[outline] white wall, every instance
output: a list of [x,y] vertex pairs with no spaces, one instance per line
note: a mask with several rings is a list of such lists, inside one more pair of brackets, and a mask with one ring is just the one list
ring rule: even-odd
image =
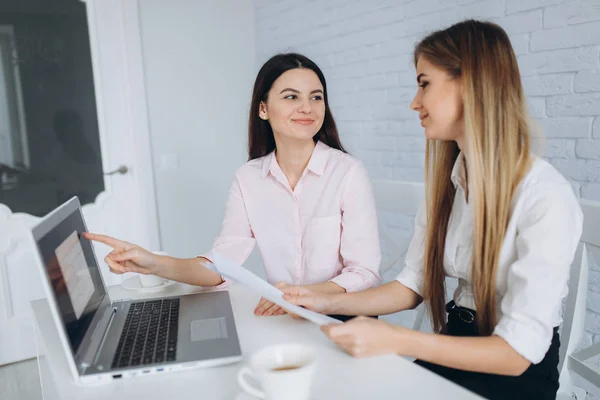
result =
[[[254,0],[256,18],[258,63],[262,62],[276,52],[292,50],[302,52],[311,58],[323,69],[328,82],[330,102],[344,145],[356,156],[364,161],[372,178],[422,181],[424,161],[423,131],[415,113],[408,108],[417,88],[411,58],[414,44],[428,32],[445,27],[466,18],[488,19],[497,22],[508,32],[516,52],[531,113],[540,124],[547,139],[545,157],[571,181],[578,196],[600,201],[600,0],[411,0],[317,0],[300,2],[288,0]],[[590,287],[584,347],[600,340],[600,269],[596,264],[590,272]],[[395,231],[399,240],[407,246],[412,232],[412,219],[406,216],[387,214],[379,217]],[[402,266],[398,266],[383,277],[390,279],[398,273]]]
[[600,6],[598,0],[571,1],[551,0],[380,0],[376,1],[336,0],[297,2],[286,0],[255,0],[258,62],[262,62],[277,51],[297,50],[314,59],[324,71],[330,87],[330,102],[344,142],[359,157],[364,160],[374,178],[423,180],[423,150],[422,131],[415,113],[407,107],[416,90],[414,71],[410,61],[414,44],[427,33],[468,17],[489,19],[498,23],[508,31],[517,54],[532,114],[540,123],[548,140],[546,156],[572,182],[578,195],[600,201]]
[[247,116],[255,73],[254,15],[251,2],[240,0],[140,0],[140,11],[151,136],[152,142],[161,239],[163,249],[173,255],[187,257],[209,250],[220,229],[228,189],[235,170],[246,161]]

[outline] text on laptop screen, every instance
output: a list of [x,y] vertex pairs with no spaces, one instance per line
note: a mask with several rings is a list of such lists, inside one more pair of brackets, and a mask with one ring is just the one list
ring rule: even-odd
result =
[[85,226],[80,212],[77,208],[43,236],[37,239],[37,244],[43,260],[60,313],[62,321],[65,326],[72,351],[76,353],[91,321],[106,294],[97,263],[90,242],[82,236]]

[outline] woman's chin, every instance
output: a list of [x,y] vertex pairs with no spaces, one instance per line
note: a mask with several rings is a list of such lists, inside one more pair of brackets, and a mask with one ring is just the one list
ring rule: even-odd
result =
[[430,129],[426,128],[425,129],[424,134],[425,132],[425,138],[429,140],[436,140],[440,139],[435,133],[435,132]]
[[313,137],[319,132],[305,131],[300,131],[302,132],[294,131],[296,132],[291,132],[283,136],[291,140],[300,141],[306,141],[313,140]]
[[437,140],[442,141],[455,140],[452,138],[447,135],[439,134],[433,130],[425,128],[425,138],[429,140]]

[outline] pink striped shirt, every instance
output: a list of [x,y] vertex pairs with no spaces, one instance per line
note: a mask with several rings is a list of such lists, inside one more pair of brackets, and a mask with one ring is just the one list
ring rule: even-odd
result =
[[349,155],[318,142],[303,174],[293,191],[277,162],[275,152],[248,162],[238,170],[230,190],[221,232],[214,244],[212,251],[203,256],[211,260],[211,252],[216,251],[239,264],[243,264],[257,243],[262,257],[268,281],[273,284],[283,281],[289,284],[300,285],[332,281],[350,292],[363,290],[380,283],[379,268],[381,258],[374,198],[367,172],[361,162]]

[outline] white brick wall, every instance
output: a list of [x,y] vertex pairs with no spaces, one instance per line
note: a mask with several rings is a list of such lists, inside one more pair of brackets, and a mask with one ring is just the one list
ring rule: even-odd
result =
[[[330,101],[344,143],[351,153],[364,161],[372,177],[405,180],[423,180],[423,133],[416,116],[408,107],[417,87],[411,59],[414,44],[426,33],[466,18],[488,19],[499,23],[509,34],[517,55],[530,110],[545,138],[543,155],[570,180],[578,196],[600,201],[600,0],[369,0],[254,0],[256,14],[258,63],[262,63],[276,52],[297,51],[305,54],[319,64],[328,80]],[[600,268],[594,266],[590,275],[589,310],[584,346],[600,340]],[[394,227],[405,244],[411,228],[406,218],[400,218]],[[390,280],[397,270],[387,273]],[[393,219],[386,215],[386,224]]]

